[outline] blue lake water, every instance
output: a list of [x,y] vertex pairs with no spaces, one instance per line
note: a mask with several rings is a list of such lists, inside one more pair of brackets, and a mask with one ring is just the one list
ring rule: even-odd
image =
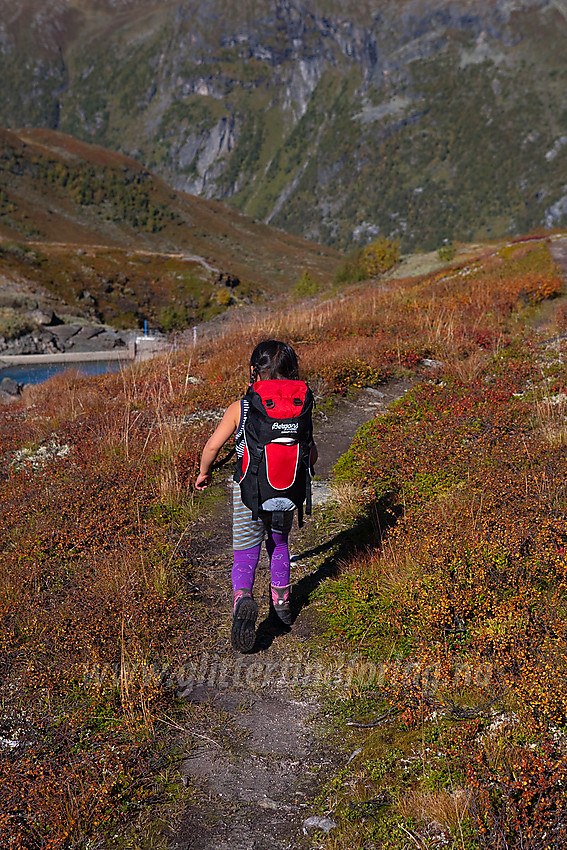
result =
[[0,382],[4,377],[9,377],[22,384],[36,384],[41,383],[58,374],[71,370],[76,371],[86,376],[94,376],[112,372],[119,371],[123,361],[115,360],[102,360],[96,361],[38,364],[28,366],[24,365],[0,368]]

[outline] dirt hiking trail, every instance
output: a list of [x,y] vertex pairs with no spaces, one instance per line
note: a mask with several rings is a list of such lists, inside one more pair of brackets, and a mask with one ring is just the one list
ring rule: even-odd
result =
[[[216,490],[222,495],[192,529],[187,556],[193,568],[194,592],[204,614],[198,625],[201,655],[191,657],[186,682],[179,692],[191,707],[191,726],[187,730],[187,748],[190,753],[181,766],[191,803],[185,809],[179,828],[171,837],[170,850],[291,850],[321,846],[326,832],[333,829],[333,812],[322,812],[315,800],[332,772],[348,764],[352,748],[333,731],[332,722],[324,716],[325,691],[322,685],[327,669],[315,643],[323,630],[313,606],[309,607],[309,593],[338,570],[341,553],[332,532],[319,527],[320,505],[328,499],[330,472],[337,459],[347,450],[357,429],[409,389],[410,382],[393,381],[377,390],[365,389],[355,401],[341,400],[331,416],[316,415],[314,422],[319,455],[314,486],[314,513],[300,532],[295,524],[290,536],[293,594],[298,614],[291,629],[271,618],[268,605],[269,563],[264,549],[259,563],[254,591],[260,608],[256,645],[249,655],[239,655],[230,646],[231,606],[230,573],[232,562],[229,477],[217,479]],[[549,251],[567,276],[567,237],[552,239]],[[337,680],[330,676],[328,685],[331,691]]]
[[333,822],[322,817],[313,802],[333,769],[346,763],[348,757],[323,714],[323,694],[318,656],[311,646],[321,631],[315,613],[308,607],[308,593],[337,570],[336,550],[314,568],[312,556],[323,552],[328,544],[320,532],[316,548],[309,549],[317,529],[319,506],[330,497],[329,481],[332,465],[349,447],[356,430],[411,387],[408,381],[392,381],[379,389],[364,389],[355,401],[341,399],[330,417],[315,413],[314,426],[319,453],[314,490],[314,514],[299,531],[296,522],[289,538],[292,563],[293,602],[298,614],[292,628],[284,625],[268,610],[269,563],[264,546],[253,589],[260,608],[256,644],[251,654],[241,655],[230,647],[232,542],[229,475],[214,486],[222,493],[209,515],[196,521],[187,553],[194,570],[195,592],[203,605],[202,654],[191,658],[185,679],[180,683],[179,694],[190,704],[192,722],[186,738],[190,754],[182,764],[182,776],[193,799],[184,812],[179,828],[170,840],[170,850],[283,850],[287,848],[312,847],[316,829],[322,838]]

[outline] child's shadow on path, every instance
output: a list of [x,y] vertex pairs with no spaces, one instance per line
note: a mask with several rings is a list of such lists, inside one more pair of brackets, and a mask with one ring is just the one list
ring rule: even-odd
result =
[[[294,622],[303,608],[309,605],[311,595],[323,581],[338,576],[340,563],[345,561],[357,553],[380,547],[387,533],[396,523],[404,511],[402,507],[394,503],[390,493],[368,504],[366,510],[357,519],[354,525],[340,532],[321,545],[305,551],[294,557],[294,562],[331,550],[331,553],[315,571],[301,578],[291,589],[290,603]],[[291,626],[284,625],[270,605],[270,613],[258,626],[256,632],[256,641],[251,653],[258,653],[270,647],[274,639],[291,631]]]

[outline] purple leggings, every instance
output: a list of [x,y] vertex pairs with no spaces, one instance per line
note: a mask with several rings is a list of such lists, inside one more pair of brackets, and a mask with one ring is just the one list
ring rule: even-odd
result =
[[[272,585],[276,587],[287,587],[290,582],[290,559],[288,545],[288,532],[281,533],[272,529],[267,530],[266,548],[270,559],[271,579]],[[232,582],[234,591],[245,588],[252,590],[261,548],[261,543],[247,549],[234,551],[234,563],[232,571]]]

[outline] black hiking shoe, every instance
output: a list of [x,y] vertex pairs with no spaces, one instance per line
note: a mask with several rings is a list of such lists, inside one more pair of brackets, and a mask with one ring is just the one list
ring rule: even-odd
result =
[[270,591],[271,605],[277,616],[285,625],[291,625],[294,619],[290,604],[290,586],[282,587],[275,587],[271,584]]
[[251,651],[255,643],[256,638],[255,625],[258,614],[258,607],[249,589],[238,589],[234,596],[233,620],[231,634],[231,645],[237,651],[244,653]]

